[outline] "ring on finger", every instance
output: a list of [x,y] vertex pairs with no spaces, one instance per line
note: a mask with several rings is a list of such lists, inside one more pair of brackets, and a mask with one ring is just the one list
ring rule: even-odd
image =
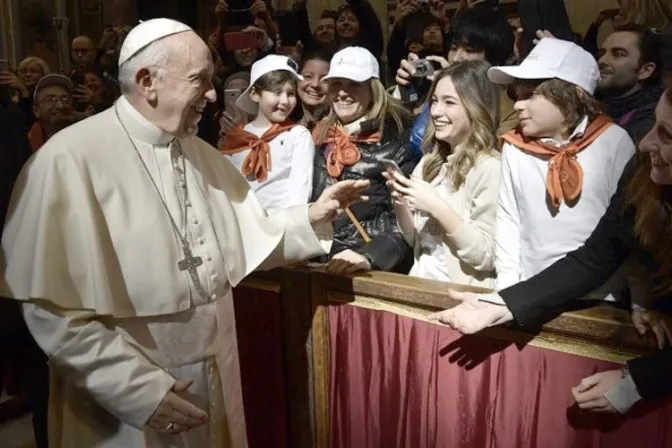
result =
[[169,422],[167,426],[165,428],[166,432],[173,433],[177,432],[177,424],[174,422]]

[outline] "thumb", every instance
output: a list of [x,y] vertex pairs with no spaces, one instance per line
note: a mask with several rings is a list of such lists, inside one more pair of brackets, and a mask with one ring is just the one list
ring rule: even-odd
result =
[[173,391],[177,393],[186,391],[193,383],[193,381],[191,380],[178,380],[174,385],[172,389]]
[[578,393],[582,393],[590,389],[599,383],[599,375],[596,374],[588,377],[584,378],[576,388],[576,389]]
[[640,335],[644,335],[646,333],[647,329],[641,317],[635,317],[633,320],[633,324]]
[[455,290],[456,289],[449,288],[447,291],[448,296],[452,299],[457,300],[463,301],[467,300],[468,296],[468,294],[467,293]]

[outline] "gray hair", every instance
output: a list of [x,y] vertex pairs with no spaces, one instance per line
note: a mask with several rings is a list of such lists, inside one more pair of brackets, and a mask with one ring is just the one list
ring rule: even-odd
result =
[[125,62],[119,67],[118,80],[122,94],[128,95],[135,91],[136,85],[136,76],[139,70],[144,68],[148,69],[153,76],[161,77],[166,73],[173,49],[171,44],[166,39],[171,36],[166,36],[151,43],[137,53]]

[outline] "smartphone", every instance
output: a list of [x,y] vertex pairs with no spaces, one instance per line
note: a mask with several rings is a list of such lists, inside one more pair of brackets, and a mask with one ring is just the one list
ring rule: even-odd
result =
[[280,28],[279,30],[280,40],[283,46],[295,46],[298,41],[296,18],[294,11],[278,11],[276,15]]
[[392,160],[388,159],[381,159],[380,162],[384,169],[384,171],[394,171],[405,177],[407,177],[406,176],[398,165],[397,163]]
[[237,50],[252,48],[259,49],[261,46],[258,35],[254,33],[242,32],[232,32],[224,34],[224,41],[226,50],[232,51]]

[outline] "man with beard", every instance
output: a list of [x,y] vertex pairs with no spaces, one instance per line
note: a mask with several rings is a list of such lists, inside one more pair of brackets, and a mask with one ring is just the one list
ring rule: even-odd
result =
[[595,96],[604,103],[608,114],[622,127],[626,129],[637,144],[654,124],[654,110],[663,90],[660,75],[662,67],[659,38],[645,26],[630,24],[619,27],[605,40],[600,49],[598,62],[601,76]]
[[57,74],[49,74],[39,80],[34,93],[34,103],[33,110],[37,120],[28,132],[28,138],[33,152],[39,150],[52,135],[76,121],[73,112],[73,83],[68,77]]

